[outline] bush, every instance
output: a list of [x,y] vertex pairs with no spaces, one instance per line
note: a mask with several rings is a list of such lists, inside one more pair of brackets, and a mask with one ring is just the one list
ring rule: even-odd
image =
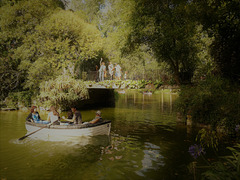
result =
[[6,103],[7,107],[12,108],[18,108],[22,106],[23,107],[27,107],[31,106],[31,98],[33,93],[29,91],[23,91],[21,92],[15,92],[9,93],[8,97],[5,100],[5,105]]
[[193,86],[187,86],[181,87],[181,91],[178,99],[176,103],[177,109],[184,115],[191,115],[193,122],[197,123],[201,123],[210,125],[215,128],[218,126],[226,126],[229,130],[233,130],[236,126],[236,125],[240,123],[240,113],[239,108],[240,106],[239,86],[233,84],[227,80],[216,77],[207,77],[205,81],[200,81],[197,85]]
[[203,179],[217,179],[221,180],[230,179],[240,179],[239,177],[240,173],[240,144],[237,144],[234,148],[230,147],[227,148],[232,152],[232,155],[223,157],[222,160],[216,162],[211,164],[211,168],[202,174],[203,175]]
[[156,89],[157,89],[163,85],[163,82],[159,80],[156,80],[154,83]]
[[57,79],[47,81],[42,83],[41,84],[40,89],[40,93],[39,98],[42,103],[43,107],[48,107],[53,105],[54,106],[59,107],[63,109],[73,104],[77,101],[85,99],[89,98],[88,97],[88,91],[85,84],[82,80],[77,80],[69,76],[65,75],[61,75],[56,78]]

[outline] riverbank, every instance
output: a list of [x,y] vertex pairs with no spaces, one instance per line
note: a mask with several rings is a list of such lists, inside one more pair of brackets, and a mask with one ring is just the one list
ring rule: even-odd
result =
[[[119,90],[137,90],[142,93],[154,93],[160,90],[169,90],[172,92],[176,92],[179,90],[179,86],[173,85],[165,85],[159,81],[153,81],[155,82],[144,80],[106,80],[101,82],[87,81],[83,82],[89,92],[89,98],[80,99],[76,101],[71,100],[67,95],[68,94],[64,95],[65,100],[62,102],[61,109],[63,110],[72,105],[73,104],[79,106],[79,108],[83,108],[87,107],[92,108],[96,105],[100,107],[102,103],[104,107],[110,105],[108,104],[114,105],[113,100],[114,102],[114,96],[112,92],[111,93],[112,89]],[[32,96],[32,92],[25,91],[21,92],[16,92],[10,93],[8,97],[3,101],[1,103],[0,107],[4,108],[15,109],[25,109],[34,104],[34,105],[38,104],[43,109],[50,108],[47,106],[51,106],[49,99],[45,101],[39,96]],[[108,88],[110,93],[101,93],[103,91],[107,91]],[[81,103],[77,103],[80,101],[81,99]],[[54,97],[51,96],[51,98],[56,98]],[[98,90],[99,92],[100,94],[98,94]]]

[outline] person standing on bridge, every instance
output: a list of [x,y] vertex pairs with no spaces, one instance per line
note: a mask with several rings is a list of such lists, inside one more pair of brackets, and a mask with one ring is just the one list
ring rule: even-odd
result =
[[115,68],[116,70],[116,78],[117,80],[121,80],[121,68],[119,64],[116,64]]
[[99,81],[104,81],[104,75],[106,71],[106,67],[104,62],[102,62],[102,57],[100,63],[101,61],[101,65],[99,71]]
[[113,72],[114,68],[112,62],[109,62],[108,69],[110,77],[110,80],[113,80]]

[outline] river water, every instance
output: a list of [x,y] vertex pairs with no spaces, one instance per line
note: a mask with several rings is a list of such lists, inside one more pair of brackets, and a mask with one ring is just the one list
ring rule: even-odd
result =
[[[161,91],[151,95],[144,95],[134,91],[123,94],[119,94],[117,99],[115,107],[101,109],[103,118],[112,121],[111,135],[88,138],[80,138],[76,140],[66,141],[46,141],[28,138],[21,141],[17,140],[26,133],[24,122],[28,112],[20,111],[0,111],[0,179],[32,179],[97,179],[135,179],[193,179],[193,175],[189,171],[189,165],[193,160],[188,151],[189,146],[196,143],[194,140],[196,135],[195,131],[191,129],[189,130],[185,125],[177,123],[176,113],[173,106],[177,97],[177,93],[172,93],[168,91]],[[81,111],[84,121],[89,121],[94,117],[96,109]],[[46,112],[39,112],[43,118],[47,117]],[[64,112],[60,115],[67,115]]]

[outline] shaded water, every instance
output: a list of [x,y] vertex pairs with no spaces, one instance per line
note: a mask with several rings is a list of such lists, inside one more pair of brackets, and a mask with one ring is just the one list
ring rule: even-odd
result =
[[[81,138],[73,141],[53,142],[38,140],[27,138],[20,142],[16,139],[23,136],[26,132],[24,124],[28,112],[15,111],[13,112],[0,112],[0,179],[194,179],[187,167],[193,161],[188,152],[189,145],[194,144],[195,133],[187,130],[185,126],[176,124],[176,114],[173,107],[177,94],[166,92],[161,92],[151,95],[145,95],[134,92],[127,92],[129,93],[119,95],[114,108],[105,108],[101,109],[103,118],[112,120],[111,136],[102,136],[90,138]],[[96,110],[86,110],[81,112],[84,120],[88,121],[92,119]],[[46,117],[45,113],[40,111],[41,117]]]

